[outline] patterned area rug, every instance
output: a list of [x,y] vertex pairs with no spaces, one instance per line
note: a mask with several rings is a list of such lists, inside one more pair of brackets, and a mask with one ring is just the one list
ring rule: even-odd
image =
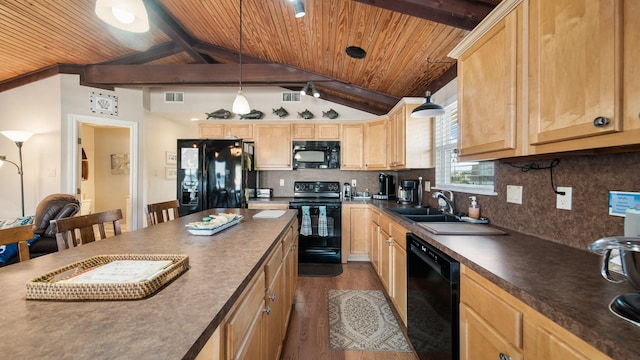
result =
[[399,327],[392,311],[382,291],[378,290],[329,290],[328,303],[330,348],[344,350],[359,350],[405,352],[412,352],[404,335]]

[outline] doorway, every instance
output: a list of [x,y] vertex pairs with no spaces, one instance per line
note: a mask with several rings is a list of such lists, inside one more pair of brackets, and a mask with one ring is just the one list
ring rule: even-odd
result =
[[[139,220],[137,214],[139,209],[137,192],[138,174],[138,124],[134,122],[76,115],[71,115],[70,139],[82,139],[78,141],[69,141],[70,167],[72,171],[70,191],[78,197],[82,204],[81,213],[98,212],[119,208],[123,211],[123,230],[134,230],[138,228]],[[83,162],[83,152],[87,160]]]

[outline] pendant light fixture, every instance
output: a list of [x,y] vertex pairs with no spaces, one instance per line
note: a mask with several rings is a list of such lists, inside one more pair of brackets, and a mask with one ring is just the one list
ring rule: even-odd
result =
[[[425,100],[422,104],[414,109],[409,117],[416,118],[430,118],[443,115],[445,111],[442,106],[431,102],[431,95],[430,91],[426,91]],[[429,81],[430,64],[433,64],[427,56],[427,81]]]
[[142,0],[96,0],[95,11],[96,15],[103,21],[110,25],[125,31],[140,33],[147,32],[149,28],[148,16]]
[[294,0],[294,8],[295,18],[300,18],[304,16],[305,16],[306,12],[305,11],[304,5],[302,1],[303,0]]
[[243,35],[242,31],[243,27],[243,23],[242,0],[240,0],[240,15],[240,27],[239,58],[239,89],[235,99],[232,106],[232,111],[237,114],[242,115],[249,113],[251,111],[247,98],[243,95],[242,86],[242,39]]

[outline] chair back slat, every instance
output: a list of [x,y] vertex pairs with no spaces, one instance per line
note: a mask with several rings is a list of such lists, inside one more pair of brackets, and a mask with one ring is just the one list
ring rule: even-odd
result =
[[[56,225],[56,238],[59,249],[64,249],[92,242],[98,240],[105,239],[107,236],[105,228],[106,223],[113,227],[114,235],[121,234],[120,220],[123,218],[121,209],[116,209],[97,213],[55,220],[50,221]],[[99,239],[96,239],[96,233],[94,225],[98,228]]]
[[147,222],[149,226],[157,224],[175,219],[179,217],[178,208],[179,208],[179,204],[178,200],[170,200],[172,201],[161,202],[152,204],[148,204],[146,208],[147,212]]
[[30,256],[29,249],[27,241],[33,239],[34,236],[33,225],[25,225],[3,229],[0,230],[0,245],[6,245],[14,243],[18,243],[18,254],[20,261],[24,261],[29,260]]

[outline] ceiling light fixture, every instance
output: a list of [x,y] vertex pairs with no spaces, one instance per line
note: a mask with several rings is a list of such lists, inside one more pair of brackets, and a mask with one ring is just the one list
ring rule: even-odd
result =
[[129,32],[142,33],[149,30],[149,25],[148,16],[142,0],[96,0],[95,11],[96,15],[103,21],[112,26]]
[[316,88],[313,82],[312,81],[311,86],[312,93],[315,98],[319,98],[320,96],[320,94]]
[[[409,117],[416,118],[430,118],[443,115],[445,111],[442,106],[431,102],[431,92],[427,90],[425,97],[425,101],[419,106],[414,109]],[[449,64],[452,62],[431,62],[429,57],[427,57],[427,81],[429,81],[430,64]]]
[[243,33],[242,35],[243,23],[242,0],[240,0],[240,17],[239,21],[240,25],[239,29],[240,29],[239,57],[239,89],[235,99],[232,106],[232,111],[237,114],[242,115],[249,113],[251,110],[247,98],[243,95],[242,84],[242,43]]
[[310,84],[310,82],[307,82],[303,88],[301,89],[300,94],[303,96],[307,95],[307,92],[309,88]]
[[294,9],[295,17],[298,18],[304,17],[306,13],[305,10],[304,5],[302,1],[303,0],[295,0],[294,3]]
[[311,91],[314,97],[319,98],[320,96],[320,94],[318,90],[316,89],[315,84],[311,81],[310,81],[305,84],[305,86],[301,89],[300,94],[303,96],[307,95],[308,90],[311,89]]

